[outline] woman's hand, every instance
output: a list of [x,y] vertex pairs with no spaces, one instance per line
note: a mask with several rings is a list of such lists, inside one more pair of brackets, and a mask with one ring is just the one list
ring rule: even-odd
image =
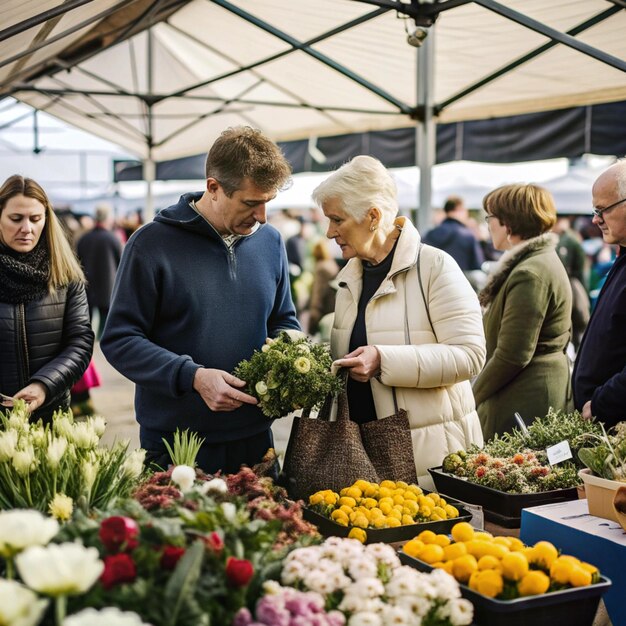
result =
[[381,361],[380,354],[375,346],[361,346],[341,359],[334,361],[333,366],[348,368],[350,377],[359,382],[366,382],[380,373]]
[[22,389],[15,394],[13,398],[26,400],[29,412],[32,413],[42,406],[45,402],[47,391],[46,386],[39,382],[33,382]]

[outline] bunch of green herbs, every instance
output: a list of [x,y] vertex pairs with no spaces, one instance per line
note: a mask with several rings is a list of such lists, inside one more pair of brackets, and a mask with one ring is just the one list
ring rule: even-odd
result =
[[586,444],[592,443],[596,445],[582,447],[578,452],[578,456],[582,463],[596,475],[606,479],[626,482],[626,422],[620,422],[608,434],[601,424],[601,434],[587,435]]

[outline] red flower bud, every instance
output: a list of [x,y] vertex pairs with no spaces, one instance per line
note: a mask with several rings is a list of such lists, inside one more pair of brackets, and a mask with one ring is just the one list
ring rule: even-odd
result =
[[114,586],[120,584],[134,581],[137,575],[135,563],[130,555],[123,553],[120,554],[104,556],[104,570],[100,578],[101,583],[104,588],[108,590]]
[[168,570],[173,570],[179,560],[185,552],[185,548],[168,545],[164,549],[162,554],[160,563],[162,568]]
[[239,587],[245,587],[250,581],[254,574],[254,570],[250,561],[243,559],[238,559],[233,557],[229,557],[226,563],[226,567],[225,571],[227,579],[232,586]]
[[212,531],[209,535],[205,536],[204,539],[205,544],[209,550],[217,556],[221,554],[224,548],[224,542],[220,535],[216,531]]
[[138,543],[139,527],[135,520],[127,517],[117,516],[112,516],[102,521],[99,531],[99,536],[105,548],[111,552],[116,552],[121,550],[130,551],[137,547]]

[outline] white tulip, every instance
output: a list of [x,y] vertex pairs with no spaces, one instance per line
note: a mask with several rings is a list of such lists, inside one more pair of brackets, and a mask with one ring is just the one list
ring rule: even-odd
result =
[[46,547],[36,546],[27,549],[16,557],[15,562],[21,578],[28,587],[40,593],[51,596],[70,595],[76,595],[84,593],[98,580],[104,569],[104,564],[99,558],[98,549],[91,547],[87,548],[79,543],[65,543],[61,544],[50,544]]
[[46,442],[46,433],[43,427],[32,427],[30,433],[30,438],[31,442],[36,446],[34,447],[40,448],[44,446]]
[[108,607],[98,611],[92,608],[85,609],[78,613],[64,619],[63,626],[150,626],[143,622],[140,616],[133,612],[124,612],[115,607]]
[[13,466],[18,473],[24,476],[28,474],[34,470],[36,466],[35,454],[32,445],[27,445],[24,449],[15,451],[12,460]]
[[45,517],[40,511],[15,509],[10,511],[0,512],[0,554],[5,558],[10,558],[27,547],[45,545],[60,531],[58,521]]
[[29,427],[29,423],[27,413],[24,411],[19,411],[14,409],[9,417],[9,428],[18,431],[26,431]]
[[39,599],[33,592],[17,582],[0,579],[0,624],[7,626],[35,626],[41,619],[49,601],[45,599]]
[[48,464],[52,469],[56,469],[67,449],[68,443],[64,437],[57,437],[51,439],[48,445],[46,457]]
[[18,438],[18,432],[15,430],[8,430],[4,432],[0,432],[0,462],[4,462],[12,458],[17,446]]
[[143,466],[145,459],[146,451],[140,448],[131,452],[126,458],[123,465],[123,470],[124,474],[132,479],[138,478],[141,474],[143,470]]
[[73,423],[68,416],[60,417],[53,421],[53,428],[57,435],[65,437],[68,441],[72,441],[73,427]]
[[100,416],[94,416],[90,421],[92,422],[94,430],[97,436],[100,437],[104,434],[106,426],[106,422],[104,418]]
[[78,422],[73,425],[72,430],[71,437],[78,448],[85,449],[95,448],[98,445],[99,439],[92,424],[87,422]]
[[85,490],[90,491],[94,483],[98,473],[99,467],[99,463],[93,463],[86,459],[81,462],[81,472],[84,482],[84,486]]
[[178,465],[173,470],[171,476],[172,481],[176,483],[181,490],[181,491],[186,492],[192,488],[194,484],[196,476],[196,472],[192,467],[185,465]]
[[200,488],[200,492],[206,495],[210,491],[215,491],[219,493],[228,493],[228,488],[227,484],[222,478],[214,478],[210,480],[205,482],[204,482]]

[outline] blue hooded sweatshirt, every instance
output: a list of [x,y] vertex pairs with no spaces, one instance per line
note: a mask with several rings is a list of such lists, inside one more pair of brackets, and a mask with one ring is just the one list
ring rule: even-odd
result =
[[231,373],[241,360],[250,358],[255,349],[260,349],[267,337],[274,337],[283,329],[300,329],[290,294],[286,253],[280,234],[272,226],[262,225],[250,235],[239,239],[230,249],[212,226],[190,206],[190,201],[199,199],[202,194],[184,194],[177,204],[162,211],[154,220],[134,233],[125,247],[112,295],[112,303],[100,346],[107,359],[121,374],[136,383],[135,412],[144,437],[158,441],[163,434],[186,428],[199,433],[209,443],[221,443],[249,437],[267,430],[271,423],[256,406],[246,404],[231,412],[212,412],[192,386],[195,371],[200,367],[220,369]]

